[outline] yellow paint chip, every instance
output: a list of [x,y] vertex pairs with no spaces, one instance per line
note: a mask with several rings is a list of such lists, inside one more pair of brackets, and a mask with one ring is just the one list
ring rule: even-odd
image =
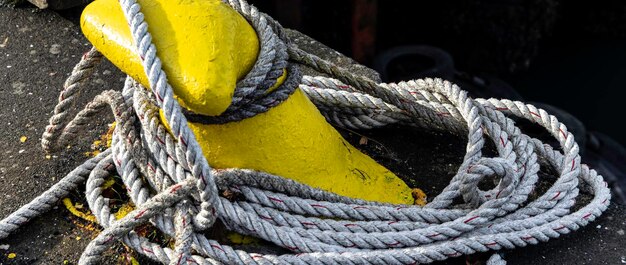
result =
[[20,139],[21,144],[22,143],[26,142],[28,138],[26,137],[28,136],[21,136]]
[[121,219],[129,213],[133,211],[136,208],[130,203],[126,203],[122,205],[115,214],[116,219]]
[[95,216],[89,213],[84,213],[78,210],[73,204],[70,198],[65,198],[61,201],[67,209],[74,215],[80,218],[90,222],[96,222],[96,220]]
[[16,253],[9,253],[7,257],[10,259],[13,259],[17,256]]

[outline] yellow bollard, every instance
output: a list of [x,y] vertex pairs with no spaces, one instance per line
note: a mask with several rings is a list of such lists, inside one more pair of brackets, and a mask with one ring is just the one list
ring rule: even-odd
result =
[[[414,204],[411,189],[398,177],[352,146],[328,123],[302,91],[298,89],[289,98],[269,111],[241,121],[215,125],[189,123],[210,164],[216,168],[245,168],[263,171],[290,178],[305,184],[350,197],[390,203]],[[259,42],[254,30],[241,15],[219,0],[139,0],[164,69],[180,105],[198,114],[213,116],[221,114],[230,105],[237,80],[242,79],[255,63],[259,50]],[[148,83],[132,41],[129,29],[117,0],[96,0],[85,9],[81,19],[82,30],[91,43],[119,68],[147,87]]]

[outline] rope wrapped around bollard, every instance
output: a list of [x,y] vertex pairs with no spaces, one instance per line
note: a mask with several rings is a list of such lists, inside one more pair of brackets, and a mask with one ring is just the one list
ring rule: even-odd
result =
[[[242,0],[229,0],[229,4],[252,24],[261,40],[260,55],[252,70],[238,84],[231,107],[220,117],[205,117],[183,110],[175,99],[138,3],[134,0],[121,0],[121,4],[150,84],[149,90],[128,76],[122,91],[105,90],[73,117],[69,113],[78,93],[102,58],[98,51],[91,49],[76,66],[67,80],[42,141],[44,150],[53,151],[73,140],[92,117],[108,107],[113,111],[116,124],[111,148],[82,164],[47,191],[0,222],[0,239],[5,238],[29,220],[45,212],[80,184],[86,182],[86,194],[89,207],[104,230],[90,243],[81,256],[80,264],[95,264],[112,241],[120,240],[142,255],[165,264],[412,264],[427,263],[457,256],[536,244],[578,229],[600,216],[610,203],[610,193],[602,177],[580,162],[577,144],[565,126],[545,111],[521,102],[493,99],[472,99],[456,85],[440,79],[415,80],[393,84],[378,84],[364,77],[353,74],[292,45],[279,24]],[[390,205],[348,198],[313,188],[282,177],[244,169],[212,170],[186,122],[222,123],[244,119],[265,112],[285,99],[299,86],[331,122],[348,128],[369,129],[394,123],[467,134],[468,141],[463,162],[447,187],[424,207]],[[294,253],[283,255],[264,255],[237,250],[206,237],[203,232],[212,226],[218,217],[229,230],[261,238]],[[119,174],[136,209],[119,220],[113,215],[100,188],[110,174]],[[507,115],[523,118],[544,127],[560,144],[558,150],[523,133]],[[135,227],[149,222],[175,240],[174,248],[163,247],[134,232]],[[556,172],[556,181],[545,193],[536,198],[528,198],[539,178],[538,173],[541,166]],[[571,210],[581,188],[593,195],[593,199],[576,210]],[[499,178],[498,186],[490,190],[481,190],[477,184],[487,176]],[[308,66],[328,76],[299,76],[298,65]],[[497,157],[484,157],[482,151],[486,138],[496,146]],[[288,79],[269,95],[266,90],[276,83],[287,67]],[[221,190],[240,195],[241,200],[230,200],[219,195]],[[489,259],[490,264],[506,263],[496,254]],[[169,132],[158,117],[161,110],[169,126]],[[454,203],[460,197],[463,204]]]

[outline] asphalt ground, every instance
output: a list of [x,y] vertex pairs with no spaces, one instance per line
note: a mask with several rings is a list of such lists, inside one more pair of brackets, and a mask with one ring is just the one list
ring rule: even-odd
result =
[[[84,161],[92,143],[104,133],[113,117],[105,114],[94,120],[82,138],[62,152],[47,157],[40,147],[41,135],[51,114],[64,80],[80,57],[90,46],[80,32],[78,26],[53,12],[26,8],[16,9],[0,8],[0,114],[0,218],[6,216],[47,189],[72,169]],[[423,189],[432,196],[444,186],[460,161],[464,148],[464,138],[452,135],[394,128],[365,132],[343,132],[347,139],[357,143],[363,135],[370,139],[368,146],[357,146],[395,172]],[[626,264],[626,206],[612,205],[606,213],[596,221],[576,232],[538,245],[503,252],[509,264]],[[99,230],[69,213],[60,202],[58,207],[29,223],[7,239],[0,241],[0,264],[76,264],[83,249]],[[84,103],[104,89],[121,89],[124,75],[106,61],[99,67],[90,85],[81,96]],[[118,244],[108,252],[103,264],[129,263],[123,246]],[[439,264],[469,264],[473,261],[483,262],[488,256],[477,255],[470,257],[455,258]],[[324,53],[325,49],[309,40],[305,40],[309,48]],[[345,59],[328,53],[327,58],[336,58],[345,64]],[[73,197],[81,197],[80,191],[76,191]],[[142,265],[151,263],[140,259]]]

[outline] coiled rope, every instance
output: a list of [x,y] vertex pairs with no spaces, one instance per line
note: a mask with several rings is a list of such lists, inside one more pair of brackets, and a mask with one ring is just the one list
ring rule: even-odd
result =
[[[457,256],[536,244],[578,229],[600,216],[610,203],[610,192],[602,177],[580,162],[577,145],[565,126],[545,111],[521,102],[493,99],[472,99],[456,85],[439,79],[416,80],[394,84],[378,84],[364,77],[355,75],[290,44],[280,25],[242,0],[231,0],[227,2],[253,25],[261,40],[260,56],[252,71],[238,85],[231,107],[225,115],[215,118],[201,117],[183,110],[174,98],[138,3],[134,0],[120,0],[121,5],[149,80],[150,91],[128,76],[122,91],[104,91],[74,117],[68,112],[77,99],[77,95],[103,56],[93,48],[85,54],[66,82],[42,140],[43,149],[51,151],[63,146],[76,137],[90,118],[106,108],[112,109],[116,123],[112,147],[78,167],[47,191],[0,222],[0,239],[4,239],[26,222],[50,209],[60,199],[86,180],[86,194],[89,207],[104,230],[90,243],[81,256],[80,264],[96,264],[111,242],[119,239],[139,253],[164,264],[412,264],[427,263]],[[350,128],[374,128],[396,123],[468,134],[468,141],[463,162],[447,187],[424,207],[381,204],[343,197],[307,186],[282,177],[245,169],[212,169],[204,157],[196,139],[187,124],[188,120],[220,123],[251,117],[278,104],[292,92],[298,84],[331,122]],[[282,255],[264,255],[237,250],[206,237],[203,232],[212,226],[218,217],[230,230],[264,239],[293,253]],[[120,175],[136,208],[120,220],[114,217],[100,188],[107,176],[115,173]],[[560,144],[558,149],[523,134],[505,114],[526,119],[546,128]],[[135,227],[149,222],[176,241],[173,248],[163,247],[134,232]],[[528,198],[538,180],[540,166],[555,172],[556,181],[545,193],[535,198]],[[266,95],[262,92],[274,84],[286,67],[290,77],[276,92]],[[331,77],[311,76],[299,77],[296,65],[306,65]],[[576,210],[572,210],[581,188],[593,195],[593,199]],[[498,177],[499,184],[491,190],[479,190],[478,183],[486,177]],[[496,145],[497,157],[486,157],[481,154],[487,137]],[[230,200],[220,196],[219,191],[229,191],[244,199]],[[505,264],[500,255],[496,254],[489,259],[489,264]],[[167,131],[159,119],[161,110],[172,132]],[[452,201],[462,199],[461,205]]]

